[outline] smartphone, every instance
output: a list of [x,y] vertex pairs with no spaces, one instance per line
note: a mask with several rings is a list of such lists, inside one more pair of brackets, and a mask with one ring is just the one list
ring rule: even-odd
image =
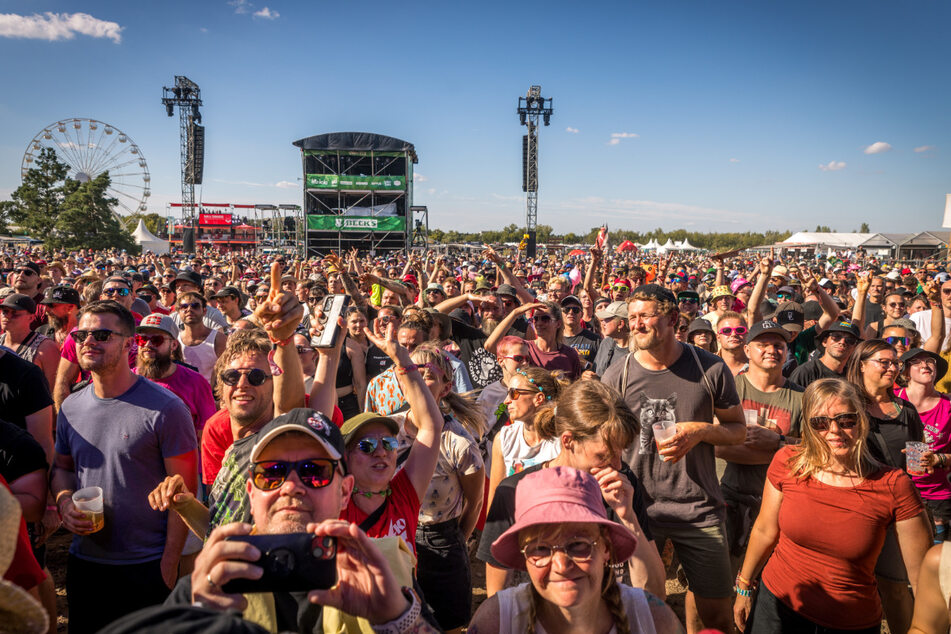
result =
[[230,594],[277,592],[302,592],[333,587],[337,582],[336,561],[336,539],[332,537],[322,537],[307,533],[231,536],[225,540],[250,543],[260,550],[263,555],[254,564],[263,568],[263,575],[257,579],[235,578],[221,586],[224,592]]
[[317,317],[317,321],[321,324],[323,329],[313,346],[323,348],[330,348],[335,346],[340,328],[337,322],[351,301],[349,295],[327,295],[323,300],[321,307],[321,314]]

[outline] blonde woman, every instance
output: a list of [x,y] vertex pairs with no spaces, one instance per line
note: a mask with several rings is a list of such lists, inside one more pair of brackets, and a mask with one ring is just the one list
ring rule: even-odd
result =
[[785,447],[776,453],[768,472],[761,510],[754,525],[745,559],[736,580],[735,622],[738,630],[757,634],[811,631],[879,633],[883,609],[877,591],[874,569],[889,526],[894,526],[910,581],[916,586],[919,567],[931,540],[928,520],[909,476],[874,459],[868,449],[869,422],[862,397],[851,383],[831,378],[814,381],[804,393],[802,439],[799,445]]

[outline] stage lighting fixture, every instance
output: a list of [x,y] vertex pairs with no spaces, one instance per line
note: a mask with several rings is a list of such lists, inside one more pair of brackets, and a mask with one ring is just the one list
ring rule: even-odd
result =
[[171,102],[165,103],[166,107],[166,111],[168,116],[170,117],[174,116],[174,104]]
[[[519,115],[520,121],[520,125],[525,125],[526,123],[526,113],[520,111]],[[171,116],[171,112],[170,115],[168,116]]]
[[549,126],[550,124],[550,115],[546,113],[546,114],[543,115],[543,118],[544,126]]

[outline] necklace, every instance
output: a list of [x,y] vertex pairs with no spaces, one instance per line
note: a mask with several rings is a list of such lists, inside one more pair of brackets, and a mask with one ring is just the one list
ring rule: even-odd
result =
[[358,495],[363,495],[368,499],[375,495],[379,495],[385,497],[391,495],[392,489],[388,487],[388,488],[382,491],[371,491],[354,488],[353,494]]

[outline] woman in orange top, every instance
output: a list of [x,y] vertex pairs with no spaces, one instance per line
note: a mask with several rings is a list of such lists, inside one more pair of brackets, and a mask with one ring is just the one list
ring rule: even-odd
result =
[[[878,463],[868,452],[868,420],[861,398],[853,385],[840,379],[822,379],[811,384],[804,393],[802,443],[778,450],[769,468],[762,504],[736,584],[735,623],[746,634],[816,631],[817,626],[827,632],[879,632],[882,612],[873,570],[889,526],[894,525],[911,584],[916,587],[919,567],[931,541],[929,522],[909,477],[902,471]],[[763,577],[754,601],[751,596],[761,569]]]

